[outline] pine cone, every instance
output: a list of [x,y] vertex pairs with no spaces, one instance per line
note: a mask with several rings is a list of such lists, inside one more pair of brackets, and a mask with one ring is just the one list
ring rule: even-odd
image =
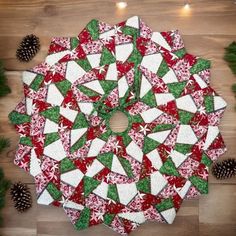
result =
[[236,175],[236,160],[234,159],[229,159],[221,162],[215,163],[212,168],[212,174],[218,179],[223,179],[230,178]]
[[32,34],[30,35],[28,35],[23,38],[16,52],[16,57],[17,57],[19,61],[26,62],[30,61],[36,54],[39,51],[40,47],[40,42],[38,37]]
[[10,193],[13,201],[14,201],[14,206],[19,212],[23,212],[30,208],[32,205],[32,201],[31,194],[26,184],[21,184],[23,183],[19,182],[12,185]]

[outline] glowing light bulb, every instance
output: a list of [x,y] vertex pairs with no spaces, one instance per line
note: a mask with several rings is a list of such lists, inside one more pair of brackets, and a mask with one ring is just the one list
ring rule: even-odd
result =
[[127,2],[117,2],[116,5],[117,8],[120,9],[125,9],[127,6],[128,5]]
[[190,4],[189,3],[185,3],[184,8],[186,10],[190,10]]

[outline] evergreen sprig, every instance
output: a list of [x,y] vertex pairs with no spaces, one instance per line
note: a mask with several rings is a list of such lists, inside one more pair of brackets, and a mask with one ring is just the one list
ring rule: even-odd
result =
[[[6,192],[9,188],[11,183],[10,182],[9,180],[5,179],[4,173],[2,168],[0,168],[0,211],[5,205],[5,198]],[[0,225],[2,225],[3,219],[1,215],[0,218]]]
[[3,68],[3,63],[4,62],[0,61],[0,97],[2,97],[6,95],[11,92],[11,90],[7,84],[7,79],[5,73],[4,66]]
[[2,137],[0,137],[0,153],[6,148],[10,146],[10,140],[6,138]]

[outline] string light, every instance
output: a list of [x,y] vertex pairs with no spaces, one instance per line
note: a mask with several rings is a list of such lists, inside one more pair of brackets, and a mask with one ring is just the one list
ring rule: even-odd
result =
[[117,8],[120,9],[125,9],[127,6],[128,5],[127,2],[117,2],[116,5]]
[[191,15],[191,6],[189,2],[190,1],[185,1],[183,7],[181,8],[180,15],[186,17]]
[[186,10],[190,10],[190,5],[187,1],[184,5],[184,9]]

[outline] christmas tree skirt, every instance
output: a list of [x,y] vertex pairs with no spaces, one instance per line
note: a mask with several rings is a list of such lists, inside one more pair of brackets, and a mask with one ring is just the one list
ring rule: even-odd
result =
[[[153,32],[139,17],[135,16],[114,26],[92,19],[77,37],[67,37],[53,38],[46,61],[23,73],[24,98],[9,115],[10,119],[20,136],[19,144],[14,163],[34,176],[38,204],[62,206],[76,229],[80,230],[98,224],[104,224],[122,235],[126,235],[148,220],[171,224],[183,200],[208,193],[208,168],[226,149],[218,126],[226,106],[225,101],[209,86],[210,70],[210,61],[186,53],[182,39],[178,31]],[[122,132],[116,132],[110,128],[110,118],[118,111],[124,113],[128,121],[128,127]]]

